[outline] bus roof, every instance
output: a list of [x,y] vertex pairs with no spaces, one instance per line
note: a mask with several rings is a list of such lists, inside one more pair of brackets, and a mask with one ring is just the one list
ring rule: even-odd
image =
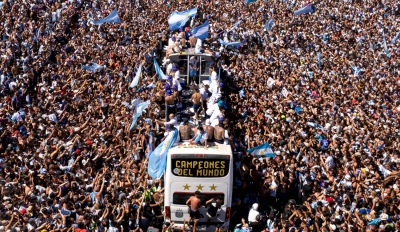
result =
[[185,49],[180,53],[176,53],[168,55],[172,57],[177,56],[183,55],[198,56],[211,56],[212,58],[213,54],[211,52],[207,51],[203,53],[196,53],[194,49],[188,48],[190,49]]
[[231,155],[232,151],[230,145],[228,145],[220,144],[216,143],[211,146],[208,146],[208,149],[205,149],[204,146],[190,145],[187,143],[178,143],[180,144],[176,145],[169,150],[168,154],[213,154],[217,155],[218,154]]

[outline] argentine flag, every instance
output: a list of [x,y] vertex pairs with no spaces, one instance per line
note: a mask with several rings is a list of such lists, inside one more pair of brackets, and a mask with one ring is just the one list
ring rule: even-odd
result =
[[264,27],[264,29],[268,30],[266,31],[271,31],[272,29],[275,25],[275,22],[271,17],[266,23]]
[[147,171],[149,175],[150,176],[154,179],[160,179],[162,176],[165,170],[167,162],[167,155],[168,151],[174,144],[177,141],[178,137],[178,130],[174,127],[173,131],[170,132],[163,142],[160,143],[155,150],[150,153],[148,161],[148,167]]
[[315,12],[315,8],[313,4],[311,3],[302,8],[296,11],[295,11],[293,15],[297,15],[309,13],[313,13]]
[[384,50],[388,58],[389,57],[390,59],[391,55],[387,47],[386,40],[384,32],[382,32],[383,40],[383,44]]
[[256,157],[269,157],[274,158],[276,157],[269,144],[270,143],[265,143],[263,144],[258,146],[247,150],[247,152],[251,154]]
[[231,28],[225,33],[228,33],[236,28],[243,20],[240,20],[234,24],[232,28]]
[[226,42],[221,39],[218,39],[218,40],[220,43],[221,44],[228,47],[229,46],[234,46],[239,47],[241,46],[241,42],[237,41],[239,42]]
[[186,23],[190,18],[195,16],[197,12],[197,7],[186,11],[180,12],[173,12],[170,16],[168,20],[168,23],[170,27],[170,30],[178,30],[179,28],[184,27]]
[[97,63],[93,63],[89,65],[84,65],[82,66],[82,70],[86,70],[91,71],[93,72],[104,68],[104,66],[100,65],[97,64]]
[[120,23],[120,19],[118,15],[118,11],[116,9],[114,10],[106,17],[102,19],[98,20],[95,20],[91,23],[95,25],[100,25],[106,23],[106,22],[113,23]]
[[132,88],[138,85],[141,74],[142,69],[142,65],[140,65],[136,73],[135,77],[132,81],[129,87]]
[[154,60],[154,64],[156,73],[158,74],[159,78],[163,80],[167,80],[168,78],[168,76],[164,74],[156,60],[155,58]]
[[148,101],[140,103],[136,106],[134,116],[133,114],[133,118],[130,128],[131,131],[136,125],[136,123],[138,119],[142,114],[145,109],[150,105],[150,100],[148,100]]
[[196,38],[203,40],[205,40],[208,36],[209,26],[209,22],[210,21],[206,20],[205,23],[191,30],[192,35]]
[[244,1],[246,5],[250,4],[251,3],[256,2],[256,0],[246,0]]

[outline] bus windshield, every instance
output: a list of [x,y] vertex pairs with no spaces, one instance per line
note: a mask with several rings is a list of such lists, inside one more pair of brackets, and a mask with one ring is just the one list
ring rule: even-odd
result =
[[[185,177],[211,178],[214,177],[226,177],[229,173],[229,156],[215,155],[200,155],[195,155],[175,156],[171,156],[171,173],[176,176]],[[199,158],[193,158],[193,156],[197,157]]]

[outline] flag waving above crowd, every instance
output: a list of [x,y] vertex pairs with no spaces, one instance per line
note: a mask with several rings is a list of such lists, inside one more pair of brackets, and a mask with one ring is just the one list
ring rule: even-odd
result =
[[91,22],[95,25],[100,25],[108,22],[109,23],[120,23],[120,19],[118,15],[118,12],[115,8],[108,16],[102,19],[98,20],[95,20]]
[[203,24],[191,30],[192,35],[196,38],[203,40],[204,40],[208,37],[209,29],[209,22],[207,19],[206,22]]
[[269,143],[266,143],[262,144],[253,148],[247,150],[247,152],[248,152],[256,157],[268,157],[275,158],[275,155],[270,146]]
[[308,4],[302,8],[298,10],[295,11],[293,15],[298,15],[310,13],[314,13],[316,9],[314,5],[311,3]]
[[195,8],[180,12],[174,12],[169,16],[168,23],[171,31],[172,30],[177,30],[182,27],[184,27],[187,21],[191,18],[195,16],[197,12],[197,7]]

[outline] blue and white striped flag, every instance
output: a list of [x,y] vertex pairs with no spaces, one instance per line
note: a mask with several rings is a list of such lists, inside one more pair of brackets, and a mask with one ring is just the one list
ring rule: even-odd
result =
[[311,13],[315,12],[315,8],[312,3],[309,3],[309,4],[302,8],[296,11],[295,11],[293,15],[298,15],[302,14]]
[[227,46],[233,46],[240,47],[241,43],[242,42],[226,42],[221,39],[218,40],[222,45]]
[[244,0],[244,3],[247,5],[251,3],[258,1],[256,0]]
[[132,88],[138,85],[141,74],[142,69],[142,65],[140,65],[133,80],[132,81],[129,87]]
[[135,127],[137,120],[142,114],[145,109],[150,105],[150,100],[148,100],[148,101],[140,103],[136,106],[135,111],[132,122],[130,127],[130,131],[131,130]]
[[307,126],[308,125],[314,128],[323,128],[323,126],[319,124],[312,122],[307,122]]
[[191,30],[192,35],[196,38],[203,40],[204,40],[208,37],[209,31],[209,21],[207,20],[206,19],[205,23]]
[[234,24],[232,28],[231,28],[225,33],[228,33],[236,28],[242,21],[243,20],[240,20]]
[[276,157],[274,153],[269,144],[270,143],[264,143],[264,144],[257,146],[253,148],[247,150],[247,152],[251,154],[256,157],[269,157],[274,158]]
[[354,73],[354,76],[358,76],[362,70],[362,68],[358,68],[354,66],[351,67]]
[[197,7],[195,8],[180,12],[173,12],[170,16],[168,20],[168,23],[170,27],[170,30],[177,30],[182,27],[184,27],[186,23],[190,18],[195,16],[197,12]]
[[275,22],[271,17],[266,23],[264,27],[264,29],[268,30],[266,31],[271,31],[272,29],[275,25]]
[[97,64],[97,63],[93,63],[90,65],[84,65],[82,66],[82,70],[94,71],[96,71],[104,68],[105,67]]
[[116,9],[114,10],[106,17],[102,19],[98,20],[95,20],[91,22],[95,25],[100,25],[106,23],[106,22],[111,23],[120,23],[120,19],[118,15],[118,11]]
[[322,63],[321,62],[321,58],[322,56],[320,52],[317,52],[318,63],[318,67],[321,68]]
[[384,50],[388,58],[389,57],[390,59],[391,55],[387,47],[386,40],[384,32],[382,32],[383,40],[383,44]]
[[393,45],[396,41],[399,35],[399,32],[397,32],[395,37],[394,37],[390,43],[390,45]]
[[155,58],[154,61],[155,70],[158,75],[160,79],[167,80],[168,78],[168,76],[164,74],[156,60]]
[[174,128],[168,135],[165,140],[158,145],[154,151],[150,153],[148,163],[148,168],[147,173],[154,179],[160,179],[162,176],[165,170],[167,162],[167,155],[168,151],[175,143],[178,137],[178,131],[174,126]]

